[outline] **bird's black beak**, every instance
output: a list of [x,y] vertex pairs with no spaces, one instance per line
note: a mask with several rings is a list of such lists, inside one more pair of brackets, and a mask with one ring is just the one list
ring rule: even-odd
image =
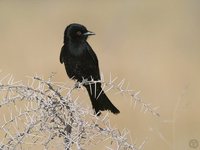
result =
[[90,31],[87,31],[87,32],[83,34],[83,35],[87,36],[94,35],[96,34]]

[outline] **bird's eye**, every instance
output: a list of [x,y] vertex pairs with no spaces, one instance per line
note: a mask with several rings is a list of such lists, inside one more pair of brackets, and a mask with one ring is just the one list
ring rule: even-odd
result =
[[82,34],[81,31],[77,31],[76,34],[79,36]]

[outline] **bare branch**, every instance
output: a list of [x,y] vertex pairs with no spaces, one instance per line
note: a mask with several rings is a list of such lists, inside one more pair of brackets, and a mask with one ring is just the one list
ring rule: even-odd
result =
[[[117,78],[112,78],[110,73],[110,78],[108,83],[105,82],[103,75],[102,76],[103,80],[98,81],[90,80],[84,80],[80,83],[76,83],[72,86],[68,87],[65,83],[53,81],[54,73],[52,75],[46,80],[39,76],[31,77],[30,76],[27,84],[21,82],[15,81],[12,75],[8,75],[0,79],[0,132],[2,133],[0,136],[0,149],[25,149],[26,146],[31,144],[43,146],[44,149],[49,149],[53,147],[56,149],[71,149],[72,147],[76,147],[76,149],[82,150],[88,148],[91,144],[94,145],[106,141],[110,141],[112,145],[105,145],[105,148],[110,149],[115,149],[138,150],[142,148],[145,142],[137,146],[132,143],[128,130],[119,131],[118,129],[113,128],[109,118],[109,112],[98,118],[91,109],[83,107],[77,100],[79,97],[74,99],[71,92],[78,87],[80,87],[84,84],[87,84],[91,86],[94,84],[96,91],[96,83],[102,83],[102,89],[106,91],[114,90],[125,95],[129,96],[134,103],[139,103],[143,112],[150,112],[154,115],[158,116],[159,115],[156,111],[156,107],[152,108],[152,105],[144,103],[138,95],[139,93],[129,89],[129,84],[125,85],[125,79],[117,83]],[[94,95],[98,98],[100,95]]]

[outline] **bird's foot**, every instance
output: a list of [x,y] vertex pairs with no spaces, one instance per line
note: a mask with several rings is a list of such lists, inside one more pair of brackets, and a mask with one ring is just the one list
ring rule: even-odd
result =
[[76,81],[74,87],[77,88],[81,88],[81,86],[80,82]]

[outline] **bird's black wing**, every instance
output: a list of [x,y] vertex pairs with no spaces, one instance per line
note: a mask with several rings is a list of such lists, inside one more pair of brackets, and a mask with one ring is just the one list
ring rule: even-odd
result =
[[88,43],[87,45],[87,50],[89,54],[92,58],[94,63],[96,66],[97,68],[98,66],[98,59],[95,53],[92,49]]
[[60,63],[62,64],[64,61],[65,56],[66,58],[66,51],[64,45],[61,49],[60,56]]
[[94,70],[92,71],[94,71],[92,75],[93,79],[96,80],[100,80],[101,79],[100,74],[99,66],[98,63],[98,59],[95,53],[89,45],[88,43],[87,50],[87,51],[89,55],[92,59],[94,63],[93,65],[92,65]]

